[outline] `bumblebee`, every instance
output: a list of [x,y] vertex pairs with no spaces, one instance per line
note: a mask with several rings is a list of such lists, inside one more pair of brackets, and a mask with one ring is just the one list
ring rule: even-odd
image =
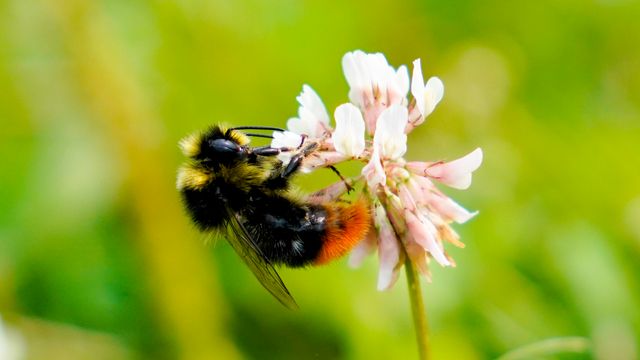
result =
[[[367,235],[370,225],[368,207],[362,200],[350,203],[318,196],[301,196],[291,188],[291,179],[298,172],[303,160],[317,148],[317,143],[303,139],[298,149],[249,146],[250,136],[271,137],[267,135],[246,133],[240,130],[283,130],[269,127],[239,127],[233,128],[219,125],[187,137],[180,142],[180,146],[188,161],[179,169],[177,185],[187,212],[198,229],[204,232],[225,231],[226,239],[265,288],[284,305],[290,308],[297,308],[296,303],[275,269],[274,265],[297,267],[324,264],[343,255]],[[275,156],[284,151],[291,151],[291,159],[286,165]]]

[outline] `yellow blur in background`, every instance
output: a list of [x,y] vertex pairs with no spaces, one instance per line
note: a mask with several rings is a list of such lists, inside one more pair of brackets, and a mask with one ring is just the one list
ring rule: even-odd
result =
[[[342,260],[322,268],[280,271],[302,309],[292,312],[282,307],[262,288],[223,240],[207,244],[188,222],[175,189],[176,170],[182,160],[176,144],[181,137],[214,123],[281,126],[298,111],[295,99],[305,82],[318,92],[330,112],[349,98],[340,63],[343,53],[357,49],[383,52],[394,67],[421,57],[425,75],[442,77],[446,97],[426,123],[410,134],[408,160],[452,160],[482,146],[486,158],[469,191],[443,190],[479,216],[458,229],[467,248],[447,248],[459,266],[443,269],[434,264],[432,283],[424,285],[434,359],[492,359],[515,349],[558,341],[577,352],[552,355],[556,358],[634,359],[640,356],[640,54],[640,2],[623,0],[507,2],[495,1],[292,1],[244,0],[240,1],[6,0],[0,6],[0,359],[409,359],[417,356],[405,279],[388,292],[376,292],[376,256],[354,271]],[[309,192],[336,179],[330,170],[298,177],[297,185]]]

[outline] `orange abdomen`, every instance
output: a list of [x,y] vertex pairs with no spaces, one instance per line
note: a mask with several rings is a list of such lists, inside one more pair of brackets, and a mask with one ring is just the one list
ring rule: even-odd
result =
[[357,243],[364,239],[369,230],[371,221],[368,207],[366,201],[360,199],[354,203],[349,205],[333,202],[323,204],[327,213],[327,218],[325,232],[321,249],[313,264],[320,265],[338,258],[342,256],[352,249]]

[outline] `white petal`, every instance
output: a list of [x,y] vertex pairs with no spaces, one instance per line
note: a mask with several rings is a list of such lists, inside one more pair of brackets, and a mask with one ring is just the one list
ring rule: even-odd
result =
[[365,147],[365,142],[364,135],[365,125],[360,110],[352,104],[348,103],[339,106],[336,109],[334,115],[336,122],[336,127],[332,139],[335,149],[339,152],[348,156],[357,157],[362,153]]
[[298,102],[300,103],[301,107],[308,111],[313,117],[316,121],[329,125],[329,116],[327,111],[322,101],[315,91],[309,86],[305,84],[302,92],[297,98]]
[[432,113],[438,103],[442,100],[444,93],[444,86],[441,80],[437,77],[431,77],[427,82],[425,86],[424,97],[424,109],[423,116],[425,117]]
[[403,97],[401,98],[406,98],[406,96],[409,90],[409,75],[407,67],[405,65],[401,65],[396,72],[396,80],[398,84],[399,90],[399,94]]
[[391,66],[387,66],[386,70],[387,76],[386,80],[387,86],[387,100],[386,105],[399,104],[404,105],[406,102],[406,96],[409,86],[408,69],[404,65],[395,70]]
[[292,132],[299,134],[305,134],[309,135],[309,134],[312,130],[312,128],[308,126],[308,124],[304,122],[299,118],[295,117],[291,117],[287,122],[287,129]]
[[353,88],[362,86],[363,82],[363,75],[361,72],[357,62],[357,58],[356,54],[362,51],[356,50],[357,51],[347,53],[343,56],[342,63],[343,71],[346,79],[350,87]]
[[425,92],[424,81],[421,68],[421,59],[417,59],[413,61],[413,71],[411,83],[411,92],[413,96],[416,101],[416,105],[420,113],[424,115],[424,94]]
[[381,157],[384,159],[396,159],[401,157],[406,151],[406,145],[407,137],[404,131],[408,120],[408,115],[407,108],[400,105],[394,105],[384,110],[379,116],[374,137],[374,145],[380,147]]
[[430,167],[425,170],[426,174],[451,187],[458,189],[466,189],[470,186],[472,179],[471,173],[477,169],[481,165],[483,157],[482,149],[478,148],[472,152],[461,158],[447,163],[440,163]]
[[302,142],[303,138],[299,135],[293,132],[289,131],[279,132],[281,131],[274,131],[272,135],[273,137],[271,144],[271,147],[276,148],[296,148],[300,146]]
[[366,89],[371,87],[370,86],[371,81],[368,69],[365,62],[366,57],[365,53],[357,49],[356,51],[347,53],[343,56],[342,63],[344,75],[350,87],[349,96],[351,102],[361,107],[364,107],[364,101]]
[[[281,132],[277,131],[272,134],[273,138],[271,143],[271,147],[276,148],[287,148],[294,149],[300,146],[303,142],[303,138],[299,135],[295,133],[288,131]],[[282,152],[276,157],[286,165],[290,160],[293,152]]]
[[323,103],[315,91],[309,85],[304,85],[302,91],[296,98],[300,105],[298,111],[298,116],[288,120],[287,125],[288,129],[299,134],[304,134],[312,138],[316,138],[321,137],[324,132],[329,126],[329,116]]
[[436,77],[431,77],[425,85],[421,68],[421,63],[420,59],[416,59],[413,63],[414,67],[412,77],[411,92],[416,101],[416,105],[420,113],[425,117],[432,113],[436,106],[441,100],[443,98],[444,90],[444,86],[441,80]]

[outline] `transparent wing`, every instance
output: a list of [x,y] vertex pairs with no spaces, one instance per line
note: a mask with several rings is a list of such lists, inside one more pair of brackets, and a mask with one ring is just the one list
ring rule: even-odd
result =
[[278,301],[288,308],[297,310],[298,306],[281,279],[273,265],[268,261],[254,242],[249,233],[242,223],[238,219],[235,213],[228,209],[228,214],[230,231],[227,237],[229,243],[240,257],[250,269],[265,289],[271,293]]

